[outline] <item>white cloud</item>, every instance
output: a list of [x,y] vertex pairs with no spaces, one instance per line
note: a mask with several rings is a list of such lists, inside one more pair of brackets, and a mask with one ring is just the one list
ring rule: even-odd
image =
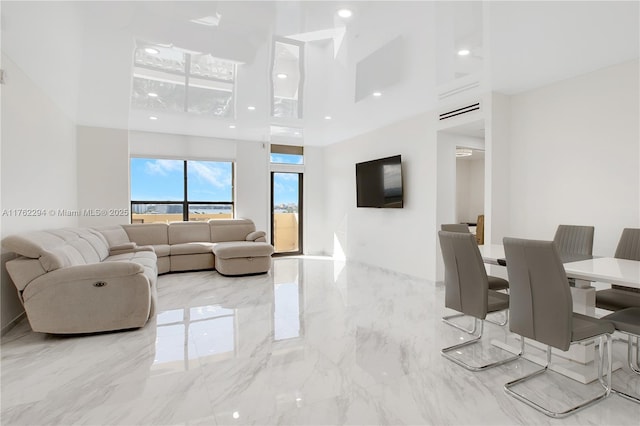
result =
[[159,160],[149,161],[145,163],[145,172],[149,174],[156,175],[161,175],[166,176],[170,172],[182,170],[183,162],[179,160],[167,160],[157,159]]
[[198,177],[214,187],[223,189],[229,187],[231,184],[231,176],[226,170],[200,162],[193,161],[189,163],[191,169]]

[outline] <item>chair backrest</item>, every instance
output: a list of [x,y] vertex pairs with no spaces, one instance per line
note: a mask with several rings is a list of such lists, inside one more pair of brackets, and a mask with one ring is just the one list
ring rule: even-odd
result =
[[474,236],[470,233],[439,231],[439,237],[445,268],[445,307],[482,319],[486,317],[488,306],[488,277]]
[[456,232],[469,233],[469,226],[466,224],[461,224],[455,223],[457,224],[442,224],[441,226],[441,230],[449,232]]
[[553,240],[557,247],[560,253],[567,253],[592,255],[594,232],[594,226],[563,225],[559,225],[557,229]]
[[540,241],[509,238],[503,238],[510,287],[509,294],[510,312],[509,325],[512,332],[565,351],[569,348],[571,342],[573,314],[573,303],[568,281],[556,244],[551,241]]
[[624,228],[614,256],[616,258],[640,261],[640,228]]

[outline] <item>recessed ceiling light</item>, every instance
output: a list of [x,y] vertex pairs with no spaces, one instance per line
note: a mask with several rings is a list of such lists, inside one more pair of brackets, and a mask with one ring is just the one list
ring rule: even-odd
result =
[[374,92],[371,94],[375,97],[379,97],[382,96],[382,93],[378,91]]
[[466,56],[470,54],[470,50],[466,49],[462,49],[457,52],[459,56]]
[[159,50],[155,48],[149,47],[148,47],[144,49],[146,53],[156,55],[154,54],[159,54]]
[[149,98],[150,97],[154,97],[152,98],[158,97],[158,94],[153,92],[152,92],[148,93]]
[[149,119],[152,120],[158,120],[158,117],[154,116],[149,116]]
[[232,124],[230,125],[229,126],[230,129],[235,129],[236,127],[237,126]]
[[339,17],[344,18],[350,18],[353,14],[353,13],[350,9],[346,9],[339,9],[337,13]]
[[332,117],[330,116],[325,116],[324,119],[327,120],[331,120]]
[[254,106],[248,106],[247,109],[252,111],[256,109],[256,107]]
[[275,76],[277,76],[277,78],[281,79],[285,79],[289,76],[285,73],[279,73]]

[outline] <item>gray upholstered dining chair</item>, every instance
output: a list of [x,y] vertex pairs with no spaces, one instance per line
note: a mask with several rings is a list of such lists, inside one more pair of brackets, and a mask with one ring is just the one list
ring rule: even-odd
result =
[[517,355],[480,365],[471,365],[452,355],[451,352],[458,352],[462,348],[480,342],[482,337],[484,321],[488,313],[509,309],[509,295],[488,289],[488,277],[474,236],[469,233],[439,231],[439,238],[445,266],[445,306],[466,315],[473,317],[474,321],[473,330],[469,331],[474,337],[473,339],[442,349],[441,354],[448,359],[472,371],[477,371],[500,365],[518,358]]
[[[491,276],[487,276],[489,289],[495,291],[508,290],[509,285],[507,280],[499,277]],[[441,231],[453,232],[470,233],[468,225],[455,223],[457,224],[441,224]],[[461,313],[444,316],[442,319],[445,323],[471,334],[475,333],[475,329],[471,330],[465,328],[452,321],[455,318],[466,316]],[[495,321],[491,319],[486,320],[497,325],[504,326],[508,321],[508,310],[504,310],[504,321]],[[477,238],[476,240],[476,247],[477,245]]]
[[592,255],[594,233],[594,226],[559,225],[557,229],[553,240],[557,247],[560,253],[577,254]]
[[461,232],[466,233],[470,232],[469,227],[467,224],[461,223],[453,223],[451,224],[442,224],[441,226],[441,230],[449,232]]
[[[505,391],[510,395],[551,417],[564,417],[607,397],[611,389],[611,334],[614,330],[613,323],[573,312],[573,302],[566,274],[556,244],[551,241],[539,241],[509,238],[503,239],[510,285],[510,330],[521,336],[522,353],[524,353],[525,337],[547,345],[546,364],[543,368],[525,376],[505,384]],[[556,412],[517,392],[514,388],[535,376],[548,372],[551,361],[551,347],[567,352],[571,344],[594,339],[600,337],[598,372],[598,379],[603,388],[603,392],[592,398],[562,411]],[[603,380],[604,349],[605,341],[608,350],[607,365],[607,381]]]
[[[628,340],[628,344],[627,356],[630,369],[636,374],[640,375],[640,307],[632,307],[617,311],[602,318],[602,319],[611,321],[617,331],[627,334]],[[626,398],[634,401],[640,403],[640,394],[632,394],[613,386],[612,391]],[[633,349],[634,343],[635,339],[635,358]]]
[[[569,257],[573,255],[592,255],[594,232],[595,228],[592,226],[566,225],[559,225],[556,230],[554,241],[560,254]],[[575,278],[568,278],[568,281],[572,287],[575,285]]]
[[[636,307],[640,308],[640,290],[630,288],[616,285],[612,285],[610,289],[600,290],[596,292],[596,307],[607,310],[614,311],[631,307]],[[640,261],[640,228],[625,228],[622,232],[614,257],[620,259],[624,259]]]

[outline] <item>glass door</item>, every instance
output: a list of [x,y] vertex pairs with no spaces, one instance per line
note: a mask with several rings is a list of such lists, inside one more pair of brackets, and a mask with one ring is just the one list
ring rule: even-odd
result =
[[271,208],[272,214],[271,227],[272,243],[275,249],[275,254],[302,254],[302,186],[303,174],[295,172],[271,172]]

